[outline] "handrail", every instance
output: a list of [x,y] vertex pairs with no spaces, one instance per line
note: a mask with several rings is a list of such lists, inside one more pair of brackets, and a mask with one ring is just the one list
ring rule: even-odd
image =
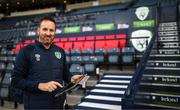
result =
[[149,58],[151,51],[153,47],[153,45],[155,41],[157,34],[158,36],[157,31],[157,27],[158,21],[157,17],[158,17],[157,13],[158,5],[156,8],[156,21],[154,31],[154,37],[152,37],[152,38],[144,53],[143,57],[141,59],[135,72],[132,79],[131,80],[129,85],[122,99],[122,108],[127,108],[125,107],[131,108],[133,105],[133,101],[135,97],[135,95],[139,86],[140,82],[144,72],[148,58]]

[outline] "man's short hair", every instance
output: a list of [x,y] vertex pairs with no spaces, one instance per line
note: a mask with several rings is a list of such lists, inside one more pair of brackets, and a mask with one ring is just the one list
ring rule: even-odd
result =
[[40,27],[42,22],[46,20],[49,21],[53,22],[55,25],[56,28],[56,22],[52,17],[48,16],[45,16],[47,17],[43,17],[40,21],[39,26]]

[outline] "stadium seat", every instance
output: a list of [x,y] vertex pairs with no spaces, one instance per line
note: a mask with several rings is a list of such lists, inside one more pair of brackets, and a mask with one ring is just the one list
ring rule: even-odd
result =
[[119,46],[118,47],[119,43],[118,40],[106,40],[106,48],[105,46],[106,50],[109,50],[111,48],[118,48]]
[[79,41],[81,42],[73,42],[73,49],[79,49],[80,51],[83,50],[84,46],[84,41]]
[[72,48],[72,44],[74,43],[70,42],[64,42],[64,49],[69,50],[73,49]]
[[119,34],[115,36],[117,37],[115,38],[119,39],[119,41],[120,47],[119,45],[120,49],[121,49],[125,47],[126,45],[127,40],[126,36],[128,35],[124,34]]
[[118,48],[110,48],[109,52],[108,61],[109,64],[119,64],[120,60],[120,49]]
[[64,42],[68,41],[68,38],[60,38],[61,43],[62,42]]
[[84,49],[82,53],[83,55],[83,61],[85,64],[84,65],[84,69],[85,73],[95,73],[95,65],[97,61],[97,59],[94,55],[94,53],[92,49],[85,49],[85,51]]
[[17,44],[14,50],[15,53],[18,53],[21,48],[22,48],[22,44]]
[[115,35],[107,35],[106,34],[105,39],[114,39],[115,37]]
[[65,46],[64,42],[55,42],[54,44],[59,47],[64,48],[64,44]]
[[1,55],[6,55],[8,51],[4,48],[2,48],[0,52]]
[[95,39],[95,36],[86,36],[86,40],[91,40],[91,41]]
[[68,41],[76,41],[77,38],[75,37],[72,37],[68,38]]
[[14,67],[14,64],[11,62],[7,64],[6,70],[9,71],[13,71]]
[[6,68],[6,64],[4,62],[0,62],[0,71],[4,71]]
[[99,41],[95,41],[95,48],[106,48],[106,44],[107,46],[106,42],[107,44],[106,40],[101,40]]
[[65,50],[66,59],[66,63],[69,64],[71,60],[70,59],[70,52],[67,50]]
[[8,56],[7,58],[7,62],[15,62],[16,58],[15,56]]
[[81,51],[78,49],[73,49],[72,51],[71,49],[71,53],[72,57],[74,55],[81,55]]
[[99,48],[95,49],[95,55],[97,59],[97,63],[100,64],[104,63],[105,61],[106,50],[103,48]]
[[84,46],[83,50],[87,48],[89,48],[93,50],[94,50],[94,41],[86,41],[84,42]]
[[10,100],[10,87],[9,89],[11,82],[11,73],[7,72],[6,71],[4,78],[2,80],[0,92],[0,99],[9,100]]
[[83,66],[82,66],[79,64],[71,64],[69,72],[73,75],[75,74],[79,74],[84,73],[84,70]]
[[105,39],[105,36],[96,36],[96,40],[101,40]]
[[74,49],[72,50],[71,51],[71,63],[82,63],[82,58],[81,53],[79,49]]
[[3,62],[7,62],[8,59],[7,56],[0,56],[0,61]]
[[78,36],[77,41],[85,41],[85,37],[79,37]]
[[53,41],[54,43],[55,41],[55,43],[60,41],[60,39],[59,38],[55,38]]
[[96,69],[95,64],[89,63],[88,63],[84,65],[84,72],[87,74],[95,73],[95,69],[96,71],[95,67]]
[[85,63],[90,61],[90,57],[93,56],[93,52],[94,53],[92,49],[88,48],[86,50],[85,48],[82,52],[83,58],[83,60]]
[[71,56],[71,63],[82,63],[82,57],[80,56]]
[[15,53],[14,52],[10,50],[11,51],[7,51],[7,55],[15,55]]
[[125,64],[132,64],[134,61],[134,53],[135,51],[133,47],[124,47],[122,50],[122,63]]

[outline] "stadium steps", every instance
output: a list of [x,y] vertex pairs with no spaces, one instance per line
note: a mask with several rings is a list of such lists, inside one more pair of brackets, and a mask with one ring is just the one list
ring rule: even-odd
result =
[[159,44],[154,44],[153,50],[152,50],[149,58],[147,62],[143,76],[141,80],[138,92],[136,93],[134,103],[136,108],[143,108],[152,109],[150,108],[157,109],[180,109],[180,92],[179,94],[180,88],[180,50],[179,45],[180,47],[180,41],[179,36],[172,35],[172,37],[170,36],[159,36],[156,42]]
[[180,94],[176,94],[175,96],[175,93],[173,93],[174,95],[167,93],[163,92],[165,93],[159,91],[157,92],[149,92],[151,91],[147,92],[147,91],[145,92],[138,92],[136,96],[136,104],[149,106],[163,108],[168,109],[180,109],[180,101],[179,103],[180,98]]
[[75,90],[70,91],[67,95],[67,103],[70,108],[74,107],[72,106],[75,105],[81,102],[81,98],[82,98],[86,95],[86,91],[87,92],[96,85],[97,81],[98,81],[98,77],[96,76],[90,76],[90,77],[87,81],[85,85],[87,87],[85,88],[81,88],[83,87],[78,88],[78,90],[75,89]]
[[104,74],[103,76],[91,91],[89,91],[88,95],[87,95],[81,99],[81,103],[78,104],[73,108],[78,109],[83,109],[81,110],[88,109],[101,109],[105,110],[106,109],[119,110],[123,109],[121,107],[121,99],[124,94],[126,89],[127,89],[128,85],[129,84],[132,77],[132,74],[126,74],[128,73],[122,74],[123,73],[119,74],[115,73],[115,74],[110,73],[108,74]]

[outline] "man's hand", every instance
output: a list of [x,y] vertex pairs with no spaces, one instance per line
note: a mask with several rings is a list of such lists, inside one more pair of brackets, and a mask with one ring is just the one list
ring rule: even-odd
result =
[[39,83],[38,88],[39,90],[44,91],[52,92],[53,91],[59,87],[62,88],[63,87],[59,82],[53,81],[49,81],[51,82],[43,83]]
[[78,83],[81,79],[83,76],[84,75],[73,75],[71,78],[71,82],[74,83]]

